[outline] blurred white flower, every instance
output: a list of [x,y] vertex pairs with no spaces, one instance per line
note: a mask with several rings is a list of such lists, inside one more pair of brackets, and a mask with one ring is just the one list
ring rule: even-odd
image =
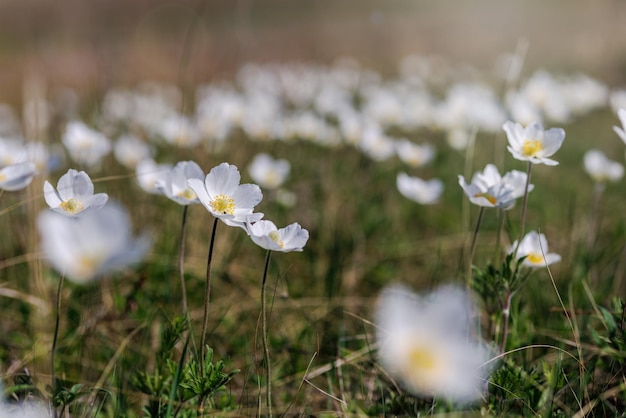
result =
[[28,161],[28,155],[26,145],[21,139],[9,138],[0,138],[0,168]]
[[[0,418],[52,418],[54,415],[51,409],[41,401],[33,398],[27,398],[27,399],[19,402],[9,403],[0,399]],[[4,397],[4,394],[0,393],[0,396]]]
[[599,183],[603,183],[608,181],[615,182],[619,181],[624,176],[624,166],[617,162],[608,159],[600,150],[593,149],[586,152],[584,156],[584,168],[594,181]]
[[124,135],[119,137],[114,146],[114,156],[119,163],[130,169],[134,170],[139,162],[152,157],[152,151],[149,145],[137,137],[130,135]]
[[56,190],[48,181],[44,181],[44,198],[49,207],[56,212],[71,217],[75,217],[82,216],[88,209],[99,209],[103,207],[108,200],[108,195],[105,193],[94,194],[94,186],[88,174],[83,171],[78,171],[70,168],[67,173],[60,177],[58,181]]
[[165,180],[172,167],[171,164],[158,164],[150,158],[148,158],[139,162],[136,167],[136,173],[137,181],[141,188],[145,191],[152,194],[161,194],[161,191],[157,188],[157,184]]
[[6,166],[0,169],[0,190],[13,191],[21,190],[29,185],[34,177],[38,172],[35,164],[31,162],[24,162]]
[[429,163],[435,157],[435,148],[429,144],[419,145],[405,139],[399,139],[395,141],[395,147],[397,156],[405,163],[412,167],[421,167]]
[[518,240],[514,241],[512,245],[508,248],[507,253],[512,254],[517,249],[516,257],[519,261],[522,257],[526,257],[522,263],[522,265],[535,268],[542,267],[561,261],[561,256],[555,253],[548,253],[548,243],[544,234],[539,234],[535,231],[530,231],[522,239],[518,247]]
[[127,214],[119,205],[110,202],[99,211],[89,211],[82,216],[74,219],[63,216],[51,211],[42,212],[38,218],[38,227],[41,238],[41,247],[45,257],[60,274],[64,274],[67,278],[77,283],[87,283],[107,273],[119,270],[138,262],[143,258],[150,245],[149,240],[146,236],[136,239],[131,236],[131,225]]
[[400,193],[407,198],[421,204],[426,205],[437,203],[443,191],[444,187],[443,182],[438,179],[433,179],[426,181],[417,177],[412,177],[404,173],[400,173],[397,177],[396,185]]
[[262,187],[269,189],[276,189],[284,183],[290,171],[290,165],[288,161],[283,159],[274,159],[269,154],[262,153],[255,156],[248,168],[248,171],[253,181],[257,183]]
[[509,144],[507,148],[510,151],[514,158],[523,161],[529,161],[534,164],[542,163],[551,166],[558,165],[558,162],[549,158],[560,148],[565,138],[565,131],[560,128],[554,128],[544,131],[542,125],[536,122],[524,127],[518,123],[508,121],[502,126],[506,133]]
[[176,164],[163,179],[157,180],[156,187],[162,194],[181,205],[186,205],[200,203],[197,195],[188,185],[187,180],[194,178],[201,180],[204,178],[204,173],[197,163],[190,161],[181,161]]
[[111,151],[111,141],[101,133],[90,128],[80,121],[75,121],[67,124],[65,132],[63,136],[62,141],[72,159],[77,163],[89,167],[99,165],[103,157]]
[[262,248],[273,251],[287,252],[298,251],[302,251],[309,237],[309,232],[301,227],[298,223],[293,223],[279,230],[272,221],[266,220],[260,220],[252,224],[246,223],[246,229],[252,241]]
[[424,297],[419,296],[402,286],[394,285],[383,290],[378,300],[376,312],[377,340],[379,347],[379,358],[382,365],[393,377],[397,379],[414,395],[441,398],[459,404],[465,404],[480,400],[486,392],[488,378],[494,364],[492,359],[496,353],[476,337],[474,327],[476,314],[474,302],[464,289],[451,286],[443,287]]
[[180,147],[192,147],[198,144],[201,138],[200,131],[194,122],[190,119],[182,115],[172,115],[160,122],[160,133],[168,144]]
[[616,133],[620,138],[626,145],[626,108],[620,108],[618,111],[618,116],[620,120],[622,126],[621,127],[615,126],[613,128]]
[[[463,176],[458,176],[459,184],[472,203],[485,207],[495,207],[505,209],[510,209],[514,204],[516,199],[524,195],[527,178],[527,174],[516,170],[506,173],[504,177],[500,175],[496,166],[492,164],[487,164],[483,172],[476,172],[474,175],[470,184],[468,184]],[[533,190],[534,185],[529,184],[528,189],[529,192]]]
[[230,226],[236,226],[246,229],[245,223],[258,221],[263,215],[259,213],[253,213],[253,209],[262,199],[262,193],[260,187],[255,184],[240,184],[240,173],[236,166],[224,162],[210,170],[204,180],[193,178],[188,180],[188,185],[197,195],[200,201],[211,214]]

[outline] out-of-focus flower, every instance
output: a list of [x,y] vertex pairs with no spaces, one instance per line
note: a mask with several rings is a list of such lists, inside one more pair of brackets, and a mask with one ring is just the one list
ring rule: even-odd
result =
[[[475,173],[470,184],[468,184],[463,176],[458,176],[459,184],[472,203],[485,207],[495,207],[505,209],[511,208],[514,204],[516,199],[524,195],[527,178],[527,174],[516,170],[506,173],[504,177],[500,175],[496,166],[492,164],[488,164],[483,171]],[[529,184],[528,189],[529,192],[533,190],[534,185]]]
[[298,223],[293,223],[279,230],[272,221],[266,220],[261,220],[252,224],[247,223],[246,228],[249,235],[253,242],[259,246],[267,250],[285,252],[302,251],[309,237],[309,232],[301,227]]
[[53,418],[53,412],[50,407],[45,405],[43,401],[30,397],[19,402],[12,402],[12,403],[4,401],[4,391],[0,389],[0,418]]
[[138,183],[143,190],[152,194],[160,194],[161,192],[157,187],[157,183],[162,183],[166,178],[172,167],[170,164],[158,164],[150,158],[148,158],[139,162],[136,167],[136,175]]
[[405,139],[400,139],[395,141],[395,147],[397,156],[405,163],[412,167],[421,167],[429,163],[435,157],[435,148],[429,144],[419,145]]
[[522,263],[522,265],[535,268],[542,267],[561,261],[561,256],[555,253],[548,253],[548,243],[544,234],[540,234],[535,231],[529,231],[522,239],[518,248],[518,241],[516,240],[508,249],[507,253],[511,254],[517,250],[516,257],[519,261],[522,257],[526,257]]
[[394,140],[385,134],[379,125],[367,125],[364,130],[356,145],[362,152],[375,161],[383,161],[392,157],[395,151],[395,144]]
[[188,180],[188,185],[197,195],[200,201],[211,214],[230,226],[236,226],[246,229],[245,223],[258,221],[263,215],[259,213],[253,214],[254,207],[262,200],[262,193],[260,187],[255,184],[240,184],[240,173],[236,166],[225,162],[213,168],[205,178],[204,182],[200,179],[193,178]]
[[62,141],[72,159],[79,164],[91,167],[99,164],[104,156],[108,154],[111,150],[111,141],[101,133],[90,128],[80,121],[69,122],[63,136]]
[[135,169],[138,163],[146,159],[151,158],[152,152],[150,146],[143,141],[136,137],[131,135],[122,135],[116,142],[114,146],[114,156],[119,163],[130,169]]
[[421,204],[426,205],[437,203],[443,191],[444,187],[443,182],[438,179],[433,179],[426,181],[417,177],[412,177],[404,173],[400,173],[397,177],[396,185],[400,193],[407,198]]
[[146,236],[136,239],[131,236],[131,225],[127,214],[119,205],[110,202],[99,211],[89,211],[82,216],[74,219],[49,211],[42,212],[38,218],[38,226],[41,238],[41,248],[46,258],[57,271],[76,283],[87,283],[107,273],[125,268],[129,265],[139,262],[144,256],[149,247],[150,241]]
[[443,287],[424,297],[420,297],[402,286],[394,285],[383,290],[378,301],[376,315],[378,353],[381,364],[391,375],[399,380],[411,393],[421,396],[443,398],[454,403],[463,404],[474,402],[480,399],[486,391],[488,377],[493,367],[494,352],[475,336],[474,323],[475,308],[473,300],[463,289],[451,286]]
[[89,209],[99,209],[103,207],[108,200],[108,195],[105,193],[94,194],[94,186],[88,174],[83,171],[78,171],[70,168],[67,173],[60,177],[58,181],[56,190],[47,180],[44,184],[44,199],[53,211],[60,213],[66,216],[75,217],[82,216]]
[[542,163],[551,166],[558,165],[558,162],[549,158],[560,148],[565,138],[565,131],[560,128],[554,128],[544,131],[542,125],[536,122],[524,127],[518,123],[508,121],[502,126],[506,133],[509,144],[507,148],[510,151],[514,158],[523,161],[529,161],[534,164]]
[[181,161],[176,164],[164,178],[156,182],[156,188],[163,194],[170,199],[182,205],[186,205],[200,203],[197,195],[188,185],[187,180],[194,178],[201,180],[204,178],[204,173],[197,163],[190,161]]
[[594,181],[600,183],[604,183],[608,181],[615,182],[619,181],[624,176],[624,165],[609,159],[599,150],[594,149],[586,152],[584,156],[584,168]]
[[613,128],[616,133],[622,140],[626,145],[626,108],[620,108],[618,111],[618,115],[622,126],[621,127],[615,126]]
[[30,162],[24,162],[7,166],[0,169],[0,190],[15,191],[20,190],[28,186],[38,171],[35,164]]
[[288,176],[290,171],[290,165],[288,161],[283,159],[274,159],[269,154],[262,153],[255,156],[248,168],[248,171],[252,179],[262,187],[269,189],[275,189],[279,187],[284,183]]
[[194,122],[190,119],[182,115],[173,115],[160,122],[161,126],[160,133],[166,141],[168,143],[180,147],[192,147],[198,144],[201,136],[200,131]]

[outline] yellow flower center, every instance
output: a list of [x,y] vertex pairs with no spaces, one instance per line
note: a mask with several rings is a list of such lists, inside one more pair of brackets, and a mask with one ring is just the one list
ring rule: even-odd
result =
[[79,201],[74,198],[72,198],[66,201],[65,201],[60,204],[60,207],[67,212],[73,214],[80,212],[85,208],[83,203]]
[[527,256],[527,260],[532,263],[535,264],[543,263],[544,259],[544,258],[541,254],[537,253],[532,253]]
[[535,155],[544,148],[541,141],[532,139],[530,140],[525,140],[522,146],[522,152],[521,150],[522,155],[530,157]]
[[426,348],[422,347],[413,347],[409,353],[409,363],[413,371],[418,372],[425,372],[432,371],[436,366],[436,359],[434,353],[430,350]]
[[497,202],[496,198],[493,196],[487,193],[478,193],[473,196],[475,197],[482,197],[489,201],[491,204],[495,205]]
[[183,191],[178,193],[178,196],[183,198],[187,200],[193,200],[197,198],[197,194],[190,188],[188,187]]
[[99,257],[93,256],[85,256],[80,257],[77,263],[77,268],[76,272],[78,277],[86,279],[93,277],[97,273],[98,267],[102,261]]
[[235,207],[234,199],[230,196],[221,194],[218,194],[210,204],[211,208],[216,212],[223,214],[234,215]]
[[5,174],[1,173],[0,174],[0,181],[5,181],[7,178]]
[[281,249],[284,248],[284,244],[283,241],[280,240],[280,234],[277,232],[279,231],[273,231],[269,233],[268,236],[271,240],[277,243]]

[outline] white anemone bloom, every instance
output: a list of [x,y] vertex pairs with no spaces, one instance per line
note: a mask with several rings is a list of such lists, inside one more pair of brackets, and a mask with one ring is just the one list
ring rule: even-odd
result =
[[429,163],[435,157],[435,148],[429,144],[419,145],[405,139],[400,139],[395,141],[395,147],[397,156],[405,163],[412,167],[421,167]]
[[164,179],[157,180],[156,187],[165,196],[181,205],[186,205],[200,203],[197,194],[191,188],[186,181],[193,178],[201,180],[204,178],[204,173],[197,163],[190,161],[180,161],[170,171]]
[[129,265],[140,261],[149,247],[149,240],[146,236],[136,239],[131,236],[131,224],[127,213],[118,205],[114,203],[109,203],[98,211],[90,211],[75,219],[60,215],[51,211],[42,212],[38,218],[38,227],[41,238],[41,247],[45,257],[57,271],[76,283],[87,283],[107,273],[122,269]]
[[281,159],[274,159],[269,154],[262,153],[255,156],[248,168],[249,173],[251,178],[262,187],[269,189],[275,189],[282,185],[288,177],[290,170],[290,164],[287,160]]
[[443,191],[444,187],[443,182],[438,179],[424,180],[420,178],[410,176],[405,173],[400,173],[397,177],[396,185],[400,193],[407,198],[421,204],[426,205],[437,203]]
[[591,177],[595,181],[598,183],[604,183],[608,181],[615,182],[619,181],[624,176],[624,166],[617,162],[611,160],[606,157],[605,154],[598,150],[593,149],[586,152],[584,156],[584,167],[586,171]]
[[287,252],[298,251],[302,251],[309,237],[309,232],[301,227],[298,223],[293,223],[283,228],[279,229],[272,221],[266,220],[261,220],[252,224],[246,223],[247,231],[252,241],[262,248],[273,251]]
[[188,185],[197,195],[200,201],[211,214],[230,226],[237,226],[245,229],[246,221],[253,222],[258,221],[263,215],[259,213],[253,214],[254,207],[262,200],[262,193],[260,187],[255,184],[240,184],[240,173],[236,166],[224,162],[210,170],[204,180],[193,178],[188,180]]
[[70,217],[77,217],[82,215],[87,209],[99,209],[103,207],[109,199],[107,193],[100,193],[94,194],[94,186],[88,174],[83,171],[78,171],[70,168],[67,173],[60,177],[58,181],[56,190],[47,180],[44,184],[44,198],[49,207],[54,211]]
[[135,136],[131,135],[123,135],[115,142],[114,149],[114,156],[119,163],[130,169],[135,169],[138,163],[152,156],[152,150],[148,144]]
[[3,167],[0,170],[0,190],[13,191],[21,190],[29,185],[34,177],[38,172],[35,164],[31,162],[23,162]]
[[111,143],[109,139],[101,133],[90,128],[80,121],[69,122],[63,136],[62,141],[69,153],[72,159],[79,164],[87,166],[94,166],[99,164],[104,156],[108,154],[111,150]]
[[531,124],[525,127],[518,123],[508,121],[502,126],[506,133],[509,144],[507,148],[510,151],[514,158],[523,161],[528,161],[534,164],[542,163],[551,166],[558,165],[558,162],[549,158],[560,148],[565,138],[565,131],[560,128],[554,128],[544,131],[541,123],[537,122]]
[[159,194],[162,192],[157,188],[157,184],[164,182],[172,167],[170,164],[157,164],[152,158],[148,158],[139,162],[136,167],[136,175],[139,186],[145,191],[152,194]]
[[620,108],[618,111],[618,116],[620,120],[622,126],[621,127],[615,126],[613,128],[616,133],[625,144],[626,144],[626,108]]
[[419,296],[402,286],[394,285],[383,290],[377,304],[376,315],[378,354],[381,364],[390,375],[397,379],[414,395],[441,398],[459,404],[471,403],[480,399],[486,391],[488,378],[494,364],[491,360],[496,353],[474,335],[475,309],[473,300],[463,289],[451,286],[443,287],[424,297]]
[[538,267],[544,267],[561,261],[561,256],[555,253],[548,253],[548,243],[544,234],[540,234],[535,231],[531,231],[524,236],[521,241],[518,249],[518,241],[516,240],[508,249],[507,253],[512,254],[517,249],[517,253],[516,257],[518,260],[524,257],[526,257],[522,263],[524,266],[537,268]]
[[[510,209],[514,204],[516,199],[524,195],[527,178],[527,174],[523,172],[515,170],[507,173],[502,177],[499,173],[497,167],[492,164],[488,164],[482,172],[475,173],[470,184],[468,184],[463,176],[458,176],[459,184],[472,203],[485,207],[495,207],[505,209]],[[528,189],[529,192],[533,190],[534,185],[529,184]]]

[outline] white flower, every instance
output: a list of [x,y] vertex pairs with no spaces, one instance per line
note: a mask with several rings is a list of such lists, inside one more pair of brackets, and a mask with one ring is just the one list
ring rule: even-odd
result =
[[197,194],[200,201],[211,214],[228,225],[241,227],[245,229],[245,221],[254,222],[262,218],[262,214],[253,214],[253,209],[262,199],[262,193],[260,187],[255,184],[240,184],[240,174],[236,166],[224,162],[213,168],[205,178],[204,182],[199,179],[188,179],[188,185]]
[[509,247],[507,253],[512,254],[517,249],[516,257],[519,261],[522,257],[526,257],[523,262],[522,265],[529,267],[544,267],[561,261],[561,256],[555,253],[548,253],[548,243],[544,234],[539,234],[535,231],[531,231],[524,236],[518,248],[517,248],[518,242],[517,240]]
[[272,221],[266,220],[261,220],[251,224],[247,222],[247,231],[251,239],[259,246],[268,250],[284,252],[301,251],[309,238],[309,234],[307,230],[302,228],[298,223],[293,223],[279,230]]
[[[524,195],[527,178],[527,174],[516,170],[506,173],[504,177],[501,177],[496,166],[492,164],[488,164],[483,171],[475,173],[470,184],[468,184],[463,176],[458,176],[459,184],[472,203],[485,207],[495,207],[505,209],[511,208],[514,204],[516,199]],[[529,192],[533,190],[534,185],[529,184],[528,189]]]
[[130,169],[135,169],[138,163],[146,159],[151,158],[152,152],[150,146],[143,141],[136,137],[131,135],[122,135],[116,142],[114,146],[114,154],[117,161],[121,164]]
[[599,183],[603,183],[609,181],[615,182],[620,180],[624,174],[624,166],[617,162],[608,159],[601,151],[593,149],[586,152],[584,156],[584,166],[587,173],[591,176],[593,180]]
[[411,393],[421,396],[443,398],[451,402],[463,404],[479,400],[486,391],[488,377],[493,366],[492,358],[495,353],[475,336],[474,327],[475,303],[463,289],[449,286],[438,289],[426,297],[418,296],[402,286],[394,285],[383,290],[379,298],[376,312],[377,340],[379,347],[379,358],[382,365],[393,377],[398,379]]
[[255,156],[248,168],[249,173],[251,178],[262,187],[270,189],[276,189],[284,183],[290,171],[290,165],[288,161],[283,159],[274,159],[269,154],[262,153]]
[[0,169],[0,190],[13,191],[21,190],[30,184],[32,180],[37,173],[38,172],[35,164],[31,162],[24,162],[7,166]]
[[616,133],[622,140],[626,145],[626,108],[620,108],[618,111],[618,115],[622,126],[621,127],[615,126],[613,128]]
[[443,182],[438,179],[433,179],[426,181],[419,178],[409,176],[405,173],[400,173],[397,177],[397,187],[400,193],[407,198],[424,205],[433,204],[437,202],[444,189]]
[[201,180],[204,178],[204,173],[197,163],[190,161],[180,161],[170,171],[165,178],[156,182],[156,188],[163,194],[170,199],[182,205],[187,205],[196,203],[200,203],[197,195],[188,185],[187,180],[194,178]]
[[127,214],[119,205],[110,202],[100,210],[87,212],[83,216],[74,219],[63,216],[51,211],[42,212],[38,218],[38,227],[41,238],[41,247],[44,254],[47,259],[57,271],[76,283],[87,283],[109,272],[119,270],[142,259],[149,246],[149,241],[146,236],[135,240],[131,236],[131,225]]
[[94,186],[89,176],[83,171],[78,171],[70,168],[67,173],[60,177],[56,189],[46,180],[44,184],[44,198],[49,207],[54,211],[70,217],[77,217],[82,215],[88,209],[99,209],[105,205],[109,196],[105,193],[94,194]]
[[405,139],[395,140],[395,147],[397,156],[405,163],[413,167],[421,167],[433,160],[435,154],[435,148],[429,144],[419,145]]
[[69,153],[72,159],[79,164],[90,166],[94,166],[100,163],[103,157],[111,151],[111,141],[101,133],[91,129],[83,123],[78,121],[68,123],[62,141]]
[[148,158],[139,162],[136,167],[136,173],[137,181],[141,188],[145,191],[152,194],[159,194],[162,192],[157,188],[157,184],[164,182],[172,167],[170,164],[158,164],[150,158]]
[[518,123],[508,121],[502,126],[506,133],[509,144],[507,148],[510,151],[514,158],[523,161],[529,161],[534,164],[542,163],[551,166],[558,165],[558,162],[549,158],[560,148],[565,138],[565,131],[560,128],[554,128],[544,131],[542,125],[537,122],[530,124],[525,128]]
[[[52,410],[41,401],[33,398],[27,398],[27,399],[18,403],[11,403],[0,401],[0,418],[51,418],[54,416]],[[1,397],[5,395],[0,393]]]

